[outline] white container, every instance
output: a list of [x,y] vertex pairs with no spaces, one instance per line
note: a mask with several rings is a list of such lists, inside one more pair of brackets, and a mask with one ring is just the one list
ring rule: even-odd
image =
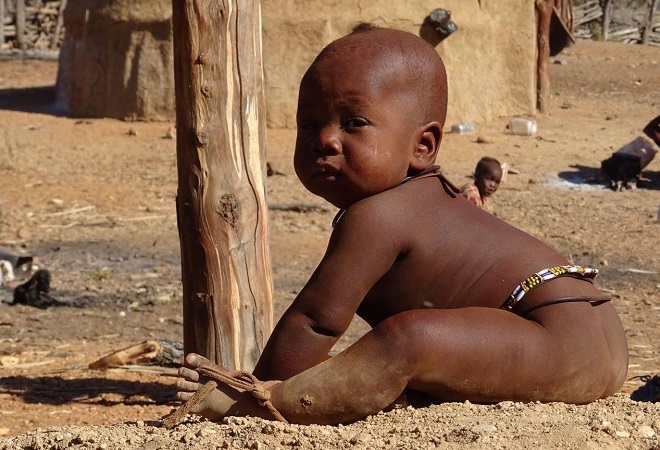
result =
[[465,134],[473,132],[476,130],[476,124],[473,122],[463,122],[459,123],[453,124],[451,129],[452,133],[463,134]]
[[515,118],[510,121],[509,128],[510,133],[516,135],[522,135],[526,136],[535,134],[537,131],[537,125],[535,121],[527,119],[521,118]]

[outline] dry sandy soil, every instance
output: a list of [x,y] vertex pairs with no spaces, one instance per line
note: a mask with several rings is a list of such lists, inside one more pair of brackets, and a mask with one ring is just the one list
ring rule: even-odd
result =
[[[92,371],[87,365],[108,353],[148,339],[182,340],[180,265],[174,201],[176,189],[175,141],[166,137],[169,123],[130,123],[112,120],[79,120],[62,116],[51,106],[57,63],[41,61],[0,61],[0,245],[30,252],[52,273],[52,296],[70,305],[46,309],[0,304],[0,400],[0,449],[45,448],[111,449],[116,448],[174,449],[179,448],[508,448],[660,448],[660,402],[646,401],[644,376],[660,375],[660,225],[655,221],[660,201],[660,156],[646,168],[646,181],[637,189],[615,192],[592,182],[603,158],[641,134],[642,127],[660,112],[660,52],[657,48],[608,43],[581,42],[560,55],[553,64],[551,114],[538,118],[539,133],[530,137],[510,136],[504,131],[508,118],[478,124],[476,134],[446,136],[439,162],[456,185],[466,182],[478,158],[487,154],[509,163],[518,173],[509,175],[494,199],[497,216],[551,244],[572,261],[602,269],[596,285],[612,294],[628,334],[630,351],[629,377],[619,395],[587,405],[501,403],[496,405],[452,403],[388,412],[345,426],[292,426],[251,418],[232,418],[219,425],[192,418],[169,431],[160,426],[160,419],[175,407],[172,375],[123,369]],[[277,315],[281,314],[311,273],[324,250],[334,210],[301,188],[290,165],[294,131],[269,129],[268,160],[281,173],[266,180],[269,204],[304,202],[322,205],[326,210],[301,213],[271,210],[269,220]],[[340,343],[342,349],[367,329],[357,319]],[[2,287],[2,295],[8,300],[17,281]]]

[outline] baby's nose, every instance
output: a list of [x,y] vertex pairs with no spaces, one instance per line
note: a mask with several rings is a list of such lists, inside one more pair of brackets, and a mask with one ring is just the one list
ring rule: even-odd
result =
[[341,141],[339,135],[339,131],[336,127],[330,126],[326,126],[321,129],[319,133],[315,147],[315,150],[322,153],[341,153]]

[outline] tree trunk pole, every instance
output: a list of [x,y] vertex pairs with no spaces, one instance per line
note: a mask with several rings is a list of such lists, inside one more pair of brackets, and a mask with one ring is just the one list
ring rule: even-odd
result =
[[649,14],[647,22],[642,35],[642,44],[647,45],[650,39],[650,35],[653,25],[655,11],[657,7],[659,0],[652,0],[651,2]]
[[546,114],[548,110],[549,95],[550,89],[549,69],[550,47],[550,27],[553,9],[554,0],[536,0],[537,20],[537,108],[540,113]]
[[26,19],[25,10],[25,0],[17,0],[16,5],[16,40],[19,50],[25,50],[25,23]]
[[184,351],[199,353],[229,369],[253,370],[272,328],[273,321],[271,272],[267,233],[267,210],[265,200],[265,109],[261,41],[260,0],[172,0],[175,72],[178,177],[177,214],[182,259]]

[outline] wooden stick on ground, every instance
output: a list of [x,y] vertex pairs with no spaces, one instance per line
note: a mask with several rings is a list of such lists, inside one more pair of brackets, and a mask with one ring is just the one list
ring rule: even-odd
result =
[[161,349],[161,347],[159,343],[155,341],[147,341],[115,352],[89,364],[89,369],[106,369],[115,366],[120,366],[139,361],[148,360],[157,356]]
[[214,389],[218,386],[216,381],[210,380],[205,384],[187,401],[179,408],[172,413],[163,418],[163,424],[166,429],[170,429],[178,423],[197,405]]

